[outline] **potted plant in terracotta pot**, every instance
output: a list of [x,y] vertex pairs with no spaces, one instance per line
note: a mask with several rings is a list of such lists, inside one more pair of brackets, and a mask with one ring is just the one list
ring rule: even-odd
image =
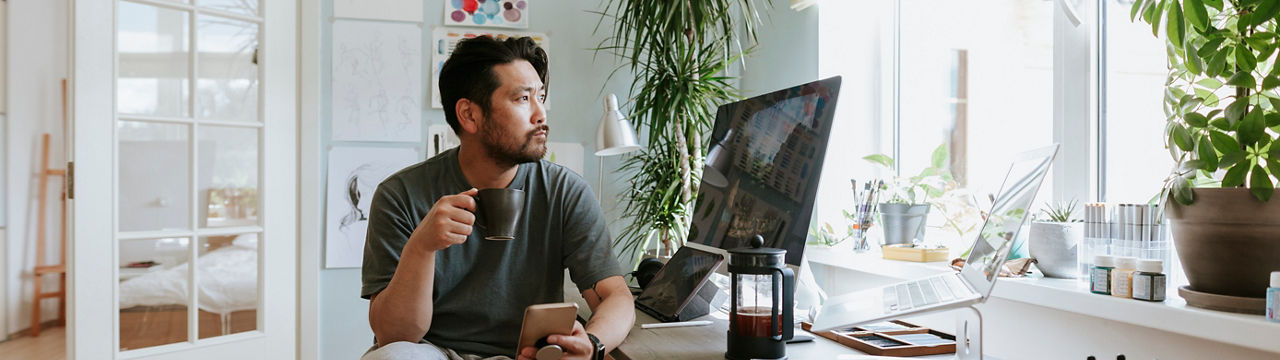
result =
[[[1273,0],[1136,0],[1130,15],[1152,25],[1153,33],[1163,34],[1168,49],[1170,70],[1164,97],[1164,109],[1168,119],[1163,136],[1177,166],[1165,185],[1166,215],[1171,221],[1175,245],[1191,286],[1187,291],[1233,297],[1246,302],[1263,297],[1270,271],[1280,270],[1280,202],[1269,201],[1275,191],[1276,175],[1280,175],[1280,144],[1276,143],[1280,125],[1280,70],[1275,55],[1280,42],[1276,32],[1280,3]],[[1237,311],[1261,312],[1251,307]],[[1199,305],[1191,297],[1185,296],[1192,305]]]
[[1046,277],[1063,278],[1075,278],[1080,276],[1081,271],[1077,266],[1077,250],[1083,239],[1083,223],[1078,219],[1071,219],[1077,204],[1074,200],[1068,203],[1059,203],[1047,206],[1042,212],[1043,216],[1036,219],[1030,224],[1029,247],[1029,254],[1036,259],[1036,265]]

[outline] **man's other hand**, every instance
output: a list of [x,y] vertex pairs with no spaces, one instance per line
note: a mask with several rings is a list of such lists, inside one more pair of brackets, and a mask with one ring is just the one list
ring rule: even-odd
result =
[[[547,343],[554,345],[559,345],[564,351],[564,355],[561,360],[588,360],[592,358],[593,346],[585,330],[581,324],[575,321],[571,335],[551,335],[547,337]],[[518,355],[518,360],[536,360],[537,348],[529,346],[522,349]]]
[[426,216],[415,229],[410,238],[410,242],[422,247],[421,249],[427,251],[438,251],[453,245],[463,243],[472,232],[475,216],[476,203],[475,196],[479,191],[473,188],[458,194],[441,197],[432,207]]

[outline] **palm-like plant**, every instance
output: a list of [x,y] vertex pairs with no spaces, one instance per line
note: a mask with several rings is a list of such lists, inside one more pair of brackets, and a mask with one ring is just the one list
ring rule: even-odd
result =
[[617,70],[628,69],[633,73],[630,119],[647,139],[646,149],[624,160],[623,171],[634,173],[624,197],[626,202],[624,217],[632,221],[617,240],[624,252],[638,255],[653,243],[655,235],[660,239],[663,249],[669,251],[682,244],[689,226],[697,182],[701,177],[705,139],[715,115],[715,106],[740,98],[725,70],[750,52],[750,47],[743,47],[736,32],[741,26],[751,44],[756,41],[755,26],[760,20],[753,0],[654,1],[650,0],[610,0],[601,16],[612,20],[614,27],[612,35],[605,39],[596,50],[611,53],[625,61]]

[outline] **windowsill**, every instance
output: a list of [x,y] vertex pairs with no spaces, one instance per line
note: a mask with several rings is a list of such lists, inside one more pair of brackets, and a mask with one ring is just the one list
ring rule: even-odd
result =
[[[1280,331],[1280,323],[1269,323],[1263,316],[1230,313],[1190,307],[1178,294],[1176,287],[1170,286],[1164,302],[1149,302],[1088,293],[1087,283],[1075,280],[1030,277],[1026,278],[1001,278],[993,290],[993,297],[1094,317],[1270,352],[1280,352],[1280,342],[1275,340]],[[808,247],[805,254],[810,264],[829,266],[903,280],[913,279],[950,271],[947,262],[919,263],[882,259],[877,252],[858,254],[839,249]]]

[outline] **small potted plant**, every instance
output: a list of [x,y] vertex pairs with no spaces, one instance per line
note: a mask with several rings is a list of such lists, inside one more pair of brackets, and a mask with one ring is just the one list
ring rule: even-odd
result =
[[[896,176],[884,183],[878,207],[881,223],[884,233],[884,244],[912,244],[923,239],[929,213],[935,202],[945,199],[948,192],[960,189],[950,172],[944,167],[949,156],[946,143],[940,145],[933,151],[930,164],[917,175],[909,177]],[[893,172],[895,163],[892,157],[882,154],[874,154],[862,158]],[[948,218],[948,224],[955,223],[954,219]]]
[[1046,277],[1063,278],[1075,278],[1080,276],[1080,270],[1077,265],[1077,250],[1083,239],[1083,223],[1077,219],[1071,219],[1078,203],[1073,200],[1066,203],[1059,203],[1047,205],[1041,212],[1043,218],[1039,217],[1031,223],[1028,242],[1030,255],[1036,259],[1037,267],[1043,272]]

